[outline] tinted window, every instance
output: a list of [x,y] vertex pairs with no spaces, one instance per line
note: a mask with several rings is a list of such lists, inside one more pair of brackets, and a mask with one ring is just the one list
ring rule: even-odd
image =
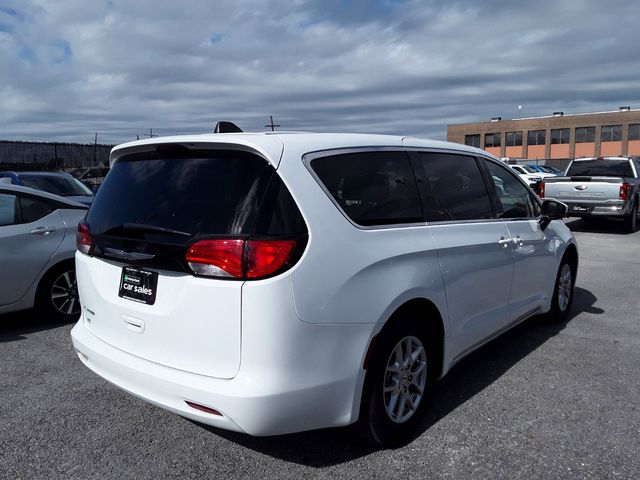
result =
[[522,134],[523,136],[522,131],[517,131],[519,132],[507,132],[506,135],[506,146],[522,146],[522,139],[523,141]]
[[581,161],[574,161],[569,168],[566,174],[568,176],[620,176],[633,177],[633,173],[630,164],[628,160],[585,160]]
[[478,148],[480,148],[480,134],[473,134],[471,135],[465,135],[465,144],[471,146]]
[[640,140],[640,124],[631,124],[629,125],[628,138],[630,140]]
[[15,224],[20,223],[18,204],[16,195],[4,193],[0,193],[0,226],[12,225]]
[[490,147],[497,147],[501,146],[501,134],[499,133],[489,133],[485,134],[485,148]]
[[270,182],[261,204],[259,214],[254,229],[254,235],[263,236],[300,234],[307,233],[307,228],[303,218],[289,191],[279,176],[275,174]]
[[312,161],[311,166],[333,198],[351,220],[360,225],[377,225],[411,223],[423,221],[415,179],[408,158],[404,152],[380,152],[355,153],[319,158]]
[[25,174],[21,174],[21,180],[24,186],[63,196],[92,195],[91,191],[79,181],[72,177],[64,176],[45,175]]
[[116,162],[101,187],[87,215],[87,220],[93,233],[127,237],[143,235],[147,240],[183,242],[185,237],[135,232],[122,227],[128,223],[139,223],[167,228],[188,233],[193,236],[218,234],[227,235],[250,234],[254,225],[259,204],[275,170],[263,159],[249,153],[183,149],[172,151],[162,151],[126,156]]
[[622,139],[622,125],[610,125],[606,126],[602,126],[601,133],[601,142],[619,141],[623,140]]
[[545,145],[545,138],[546,138],[545,134],[546,134],[545,130],[533,130],[528,132],[527,141],[528,145]]
[[575,143],[591,143],[595,142],[595,127],[579,127],[581,128],[576,128],[575,133]]
[[21,208],[22,220],[23,223],[28,223],[33,222],[51,213],[54,209],[49,203],[43,200],[30,197],[21,196],[19,200]]
[[540,213],[540,206],[526,187],[507,169],[491,161],[485,161],[487,166],[498,197],[501,204],[501,218],[518,218],[537,217]]
[[474,157],[452,154],[419,152],[415,154],[418,167],[422,169],[419,173],[421,177],[423,207],[427,221],[442,221],[484,219],[493,218],[493,214],[486,186]]
[[570,128],[565,128],[561,129],[551,129],[551,144],[568,144],[570,141]]

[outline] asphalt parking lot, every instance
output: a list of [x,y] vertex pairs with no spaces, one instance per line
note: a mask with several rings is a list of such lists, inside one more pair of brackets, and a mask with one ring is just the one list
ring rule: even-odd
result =
[[461,478],[465,479],[510,478],[609,478],[640,479],[640,252],[640,232],[627,236],[615,225],[602,224],[587,227],[579,220],[568,220],[580,245],[580,264],[572,319],[564,325],[549,325],[537,318],[527,321],[466,358],[433,388],[422,434],[407,446],[394,450],[376,450],[357,444],[348,429],[336,429],[270,438],[255,438],[203,427],[123,393],[83,367],[73,351],[69,334],[72,325],[50,325],[30,312],[0,317],[0,479],[96,478],[229,478]]

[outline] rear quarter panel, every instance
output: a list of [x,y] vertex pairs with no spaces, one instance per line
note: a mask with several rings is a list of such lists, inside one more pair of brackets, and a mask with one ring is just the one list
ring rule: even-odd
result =
[[303,161],[304,150],[286,150],[279,172],[299,206],[309,228],[309,243],[301,261],[291,273],[292,288],[297,316],[304,322],[316,324],[376,324],[385,322],[401,304],[413,298],[425,298],[433,302],[439,310],[446,325],[447,317],[443,283],[435,243],[426,225],[389,228],[357,228],[345,217],[313,177]]

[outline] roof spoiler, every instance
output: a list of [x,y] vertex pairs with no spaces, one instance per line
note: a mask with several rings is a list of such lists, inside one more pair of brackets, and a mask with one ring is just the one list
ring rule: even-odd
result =
[[215,126],[214,133],[239,133],[244,132],[237,125],[232,122],[226,121],[219,121]]

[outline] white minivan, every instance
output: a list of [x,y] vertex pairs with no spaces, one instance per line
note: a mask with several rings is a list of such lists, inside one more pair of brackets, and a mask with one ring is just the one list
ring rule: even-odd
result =
[[578,265],[577,241],[561,220],[567,207],[550,199],[543,203],[509,167],[480,149],[449,143],[383,135],[276,133],[228,133],[154,138],[116,146],[111,153],[111,169],[78,231],[76,262],[82,314],[71,335],[80,360],[99,375],[132,394],[195,421],[254,435],[270,435],[358,423],[369,440],[388,445],[409,439],[420,426],[431,381],[440,378],[461,358],[519,322],[542,312],[559,322],[568,318]]

